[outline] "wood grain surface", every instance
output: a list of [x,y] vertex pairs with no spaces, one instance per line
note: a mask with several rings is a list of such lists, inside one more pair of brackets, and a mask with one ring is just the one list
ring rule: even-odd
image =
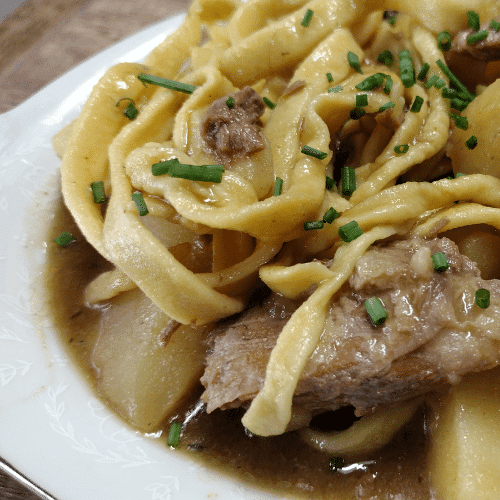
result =
[[[21,103],[37,91],[85,59],[112,44],[151,24],[159,21],[173,14],[187,9],[190,0],[28,0],[0,23],[0,113],[6,112]],[[35,500],[39,498],[10,477],[0,471],[0,500]]]

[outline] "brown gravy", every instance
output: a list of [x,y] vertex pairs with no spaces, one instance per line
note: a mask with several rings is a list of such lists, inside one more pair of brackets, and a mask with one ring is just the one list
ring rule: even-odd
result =
[[[341,472],[329,472],[330,455],[315,450],[301,442],[295,432],[273,438],[247,437],[240,421],[241,414],[238,410],[216,411],[209,415],[200,410],[184,426],[180,446],[175,450],[165,449],[165,453],[184,453],[206,465],[283,497],[321,499],[376,499],[422,500],[431,498],[426,468],[425,413],[423,408],[406,427],[402,429],[389,445],[364,461],[350,466]],[[95,386],[95,378],[90,357],[97,335],[100,315],[106,313],[102,310],[86,308],[82,302],[82,293],[87,283],[110,266],[84,239],[66,208],[60,203],[56,210],[51,232],[47,238],[48,263],[45,283],[47,289],[51,318],[55,324],[62,342],[89,382]],[[193,398],[168,420],[185,421],[196,406],[198,394],[193,394]],[[51,241],[63,230],[71,232],[78,240],[64,250]],[[159,438],[163,445],[166,438]]]

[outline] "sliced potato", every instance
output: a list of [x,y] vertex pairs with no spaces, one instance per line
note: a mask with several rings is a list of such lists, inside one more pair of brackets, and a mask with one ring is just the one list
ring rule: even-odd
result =
[[192,389],[199,379],[203,370],[206,346],[204,339],[209,326],[194,328],[188,325],[181,325],[172,320],[148,299],[139,288],[116,296],[107,312],[103,315],[100,334],[93,353],[93,361],[98,371],[98,389],[100,393],[120,415],[139,429],[148,432],[155,430],[168,415],[173,412],[179,403]]
[[436,498],[447,500],[497,500],[500,496],[500,369],[496,369],[468,376],[459,384],[452,389],[449,395],[436,405],[434,415],[430,427],[430,451],[429,468],[432,486],[437,492]]

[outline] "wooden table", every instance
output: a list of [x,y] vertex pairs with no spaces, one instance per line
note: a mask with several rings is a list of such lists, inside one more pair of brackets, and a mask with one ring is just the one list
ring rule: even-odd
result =
[[[25,100],[38,90],[80,62],[113,43],[149,25],[175,13],[186,10],[190,0],[28,0],[0,23],[0,113],[6,112]],[[39,500],[36,496],[8,476],[0,472],[0,500]]]

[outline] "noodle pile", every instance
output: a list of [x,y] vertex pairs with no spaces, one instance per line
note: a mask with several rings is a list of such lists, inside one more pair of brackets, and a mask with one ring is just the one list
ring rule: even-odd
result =
[[[475,9],[483,20],[500,15],[497,1],[462,2],[449,0],[440,2],[321,0],[250,0],[241,4],[234,0],[195,0],[181,26],[148,56],[143,64],[123,63],[111,68],[97,84],[73,127],[63,158],[62,177],[64,200],[88,241],[117,268],[94,281],[87,290],[87,302],[98,303],[137,286],[171,319],[186,325],[206,325],[244,310],[249,296],[258,279],[283,296],[295,298],[313,286],[315,290],[291,317],[280,335],[269,362],[264,385],[242,420],[252,433],[263,435],[283,434],[291,417],[292,396],[302,371],[321,334],[329,302],[349,278],[359,257],[375,242],[391,237],[432,237],[444,231],[482,223],[500,229],[500,185],[498,165],[480,173],[474,169],[474,151],[467,152],[471,159],[448,157],[449,142],[462,145],[472,133],[459,129],[450,115],[450,99],[443,97],[442,87],[426,84],[434,75],[449,89],[449,77],[436,62],[446,60],[435,35],[445,29],[453,35],[465,27],[467,9]],[[212,103],[247,86],[273,103],[260,118],[264,148],[243,157],[221,158],[206,145],[199,126]],[[221,183],[152,175],[152,164],[175,159],[187,165],[225,164]],[[352,148],[345,164],[355,170],[356,188],[351,195],[342,194],[341,183],[327,187],[327,179],[336,177],[335,165],[345,144]],[[195,86],[190,94],[142,83],[137,76],[143,72]],[[461,115],[469,117],[478,145],[489,141],[478,122],[482,113],[479,95]],[[355,220],[364,233],[351,242],[342,241],[338,229]],[[103,180],[108,201],[105,211],[93,200],[90,184]],[[331,206],[340,214],[332,223],[324,223],[321,229],[305,231],[305,222],[320,221]],[[410,55],[414,82],[406,83],[398,54]],[[140,217],[131,196],[141,192],[150,214]],[[125,99],[133,100],[139,111],[133,121],[123,113]],[[382,83],[366,91],[360,89],[367,78],[382,74]],[[327,154],[322,159],[302,153],[303,145]],[[368,96],[360,117],[356,115],[359,94]],[[394,23],[384,20],[384,9],[395,9]],[[468,175],[442,179],[451,169]],[[273,192],[277,178],[284,181],[280,195]],[[379,55],[388,50],[394,60],[381,62]],[[333,259],[328,268],[314,259]],[[303,21],[308,9],[313,13],[308,24]],[[420,110],[411,110],[414,102],[421,102]],[[427,67],[427,72],[421,79],[415,78]]]

